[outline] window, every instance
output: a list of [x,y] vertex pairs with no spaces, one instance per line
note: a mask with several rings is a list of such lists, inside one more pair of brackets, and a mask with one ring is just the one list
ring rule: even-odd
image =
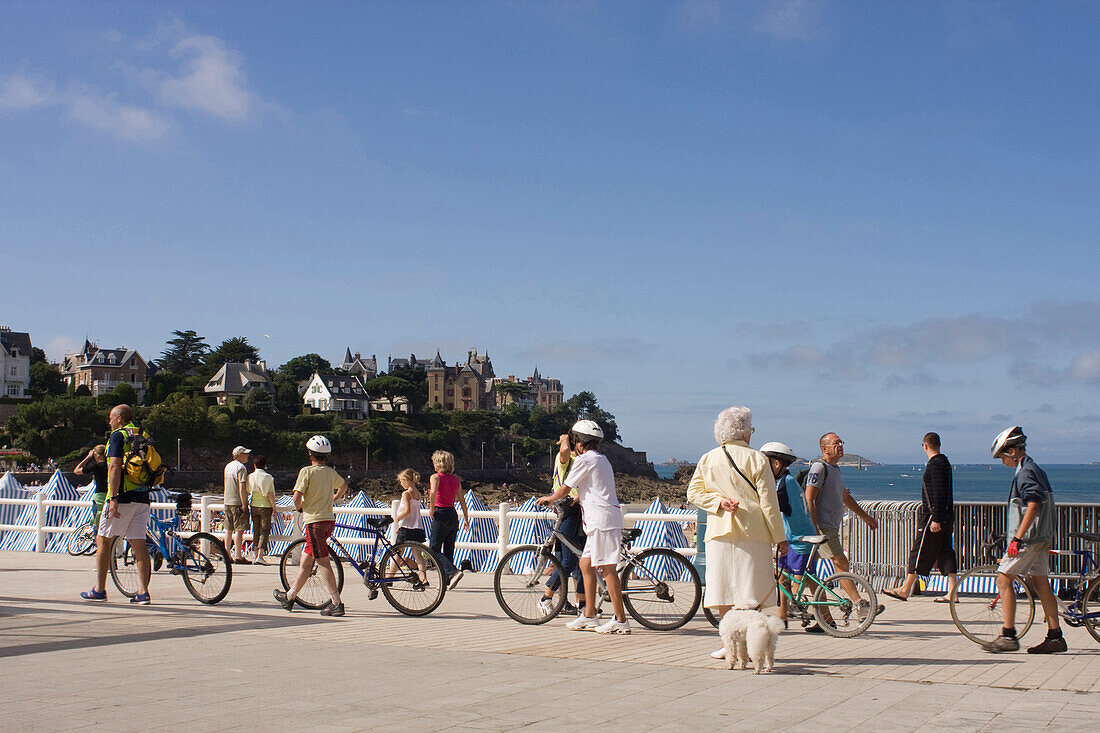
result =
[[136,383],[136,376],[135,374],[131,374],[130,377],[130,382],[132,383]]
[[131,359],[130,365],[130,369],[133,370],[137,370],[138,366],[135,360]]
[[110,353],[108,357],[108,361],[112,364],[114,364],[116,360],[116,357],[114,353]]
[[7,394],[10,396],[18,396],[18,385],[9,385],[7,389]]
[[10,369],[10,375],[13,376],[18,376],[18,367],[14,366],[13,365]]
[[468,398],[472,396],[472,392],[470,388],[468,387],[464,387],[462,391],[462,395],[464,398]]

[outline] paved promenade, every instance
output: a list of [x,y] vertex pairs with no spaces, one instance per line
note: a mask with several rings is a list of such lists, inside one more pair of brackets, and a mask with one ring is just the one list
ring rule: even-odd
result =
[[[779,639],[776,669],[770,676],[728,670],[707,656],[718,644],[717,635],[701,615],[678,632],[660,633],[638,628],[627,638],[565,631],[561,619],[536,628],[515,624],[497,608],[489,575],[471,575],[427,618],[406,618],[349,581],[344,593],[348,616],[325,620],[315,612],[284,612],[270,597],[278,577],[276,567],[236,567],[231,593],[221,604],[208,608],[191,599],[179,577],[154,573],[151,607],[130,606],[108,580],[109,603],[85,603],[77,595],[92,582],[92,559],[5,551],[0,554],[0,690],[6,730],[66,730],[107,726],[116,730],[413,730],[590,730],[594,724],[610,730],[775,730],[802,729],[905,731],[936,729],[1010,731],[1049,727],[1092,728],[1100,721],[1100,647],[1081,629],[1066,629],[1070,653],[1057,656],[987,655],[957,632],[946,608],[927,597],[892,603],[864,636],[846,640],[789,631]],[[1024,640],[1035,644],[1042,636],[1036,627]]]

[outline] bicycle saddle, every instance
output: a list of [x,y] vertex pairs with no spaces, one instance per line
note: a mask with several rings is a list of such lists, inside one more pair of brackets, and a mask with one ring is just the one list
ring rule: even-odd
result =
[[1100,533],[1072,532],[1068,533],[1069,538],[1077,538],[1092,542],[1100,542]]
[[393,523],[393,518],[390,516],[381,516],[383,517],[371,518],[369,517],[365,518],[365,523],[368,524],[377,529],[381,529]]
[[824,535],[807,535],[798,538],[798,542],[799,541],[805,542],[814,545],[819,545],[825,543],[827,539]]
[[633,541],[640,537],[642,533],[642,529],[638,528],[633,528],[623,531],[623,541]]

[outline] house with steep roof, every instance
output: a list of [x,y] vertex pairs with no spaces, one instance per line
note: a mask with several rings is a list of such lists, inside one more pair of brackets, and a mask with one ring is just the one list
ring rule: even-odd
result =
[[137,351],[123,347],[115,349],[103,349],[86,338],[85,344],[79,352],[65,355],[60,370],[64,381],[72,390],[86,385],[94,397],[112,392],[119,384],[128,383],[136,392],[140,403],[144,398],[146,381],[149,374],[148,364]]
[[[532,376],[519,380],[512,374],[507,379],[493,378],[493,390],[497,409],[501,409],[508,404],[516,404],[528,411],[537,405],[548,412],[563,403],[563,388],[559,379],[543,377],[536,366]],[[516,388],[505,387],[501,389],[501,385],[517,385]]]
[[493,381],[495,376],[489,354],[479,354],[476,349],[469,349],[466,363],[457,363],[452,366],[446,365],[438,352],[427,368],[428,398],[428,405],[438,404],[446,411],[457,410],[466,411],[496,409],[496,400]]
[[364,383],[378,376],[376,355],[372,355],[370,359],[363,358],[360,352],[355,352],[354,357],[348,346],[343,361],[340,365],[341,370],[361,377]]
[[27,398],[26,392],[30,382],[29,370],[32,353],[32,344],[28,333],[15,332],[6,326],[0,326],[0,395],[18,399]]
[[[387,374],[395,367],[418,367],[426,369],[431,366],[436,361],[432,359],[418,359],[413,353],[407,358],[394,358],[390,355],[388,359]],[[438,350],[436,359],[439,359]]]
[[311,378],[305,382],[305,388],[302,395],[304,404],[316,410],[338,413],[342,417],[350,419],[366,419],[369,415],[371,401],[362,379],[357,375],[325,375],[315,372]]
[[225,363],[204,387],[204,392],[215,396],[219,405],[224,405],[240,401],[253,388],[263,389],[274,395],[275,389],[270,372],[266,368],[266,363],[263,359],[256,362],[247,360],[242,363]]

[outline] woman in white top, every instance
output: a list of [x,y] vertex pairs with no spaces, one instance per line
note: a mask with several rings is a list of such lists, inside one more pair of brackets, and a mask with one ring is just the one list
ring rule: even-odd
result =
[[[394,517],[397,529],[395,543],[410,542],[425,543],[427,538],[421,523],[423,507],[422,496],[418,486],[420,475],[409,467],[399,473],[397,478],[403,490],[397,512]],[[426,581],[426,559],[420,553],[413,551],[410,558],[417,568],[422,582]]]
[[268,547],[268,541],[276,499],[273,477],[266,470],[267,460],[265,456],[256,455],[253,462],[256,470],[248,476],[249,498],[249,507],[252,524],[254,560],[255,564],[268,565],[265,558]]

